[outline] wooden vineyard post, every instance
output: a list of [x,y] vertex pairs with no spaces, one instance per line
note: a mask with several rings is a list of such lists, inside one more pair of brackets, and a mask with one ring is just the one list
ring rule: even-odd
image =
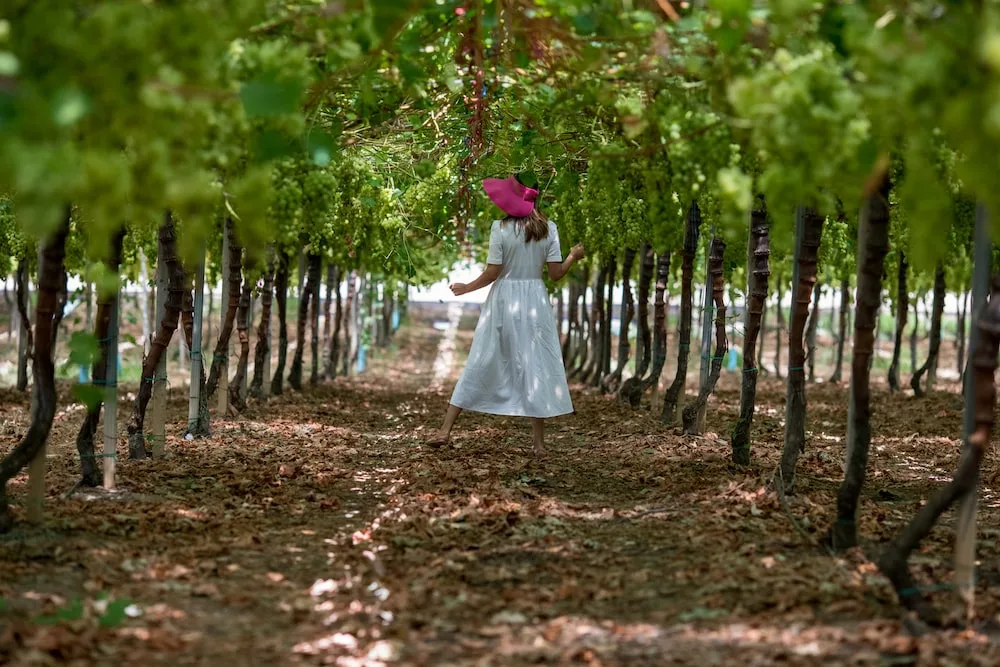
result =
[[115,489],[115,480],[117,457],[117,415],[118,411],[117,398],[119,328],[120,313],[120,297],[121,291],[119,274],[110,302],[109,312],[108,343],[106,360],[104,412],[103,483],[105,489],[111,490]]
[[200,417],[199,413],[203,380],[204,366],[202,362],[202,340],[205,282],[205,247],[202,246],[198,265],[196,269],[196,273],[193,302],[194,306],[192,340],[190,360],[191,364],[191,376],[189,392],[188,431],[192,433],[198,431]]
[[[150,434],[152,458],[163,458],[165,447],[165,432],[167,385],[167,356],[165,353],[160,356],[154,376],[152,392],[152,406]],[[168,272],[165,259],[157,256],[156,269],[155,314],[155,321],[157,325],[165,318],[168,287]],[[151,348],[153,336],[151,332],[148,343]]]
[[[957,512],[955,554],[955,584],[957,593],[965,603],[968,617],[972,616],[974,604],[976,528],[977,519],[978,473],[971,489],[961,501]],[[989,295],[992,253],[988,213],[984,205],[980,202],[977,206],[974,236],[972,298],[972,319],[973,325],[970,329],[969,350],[979,350],[981,334],[977,324]],[[963,377],[964,409],[963,426],[963,437],[964,449],[968,449],[968,443],[975,427],[975,396],[974,373],[964,372]]]
[[[227,217],[225,221],[223,233],[222,266],[222,282],[223,286],[220,305],[220,312],[223,317],[223,323],[219,327],[224,327],[225,318],[229,308],[230,298],[229,292],[230,272],[230,256],[232,250],[230,244],[232,221]],[[231,341],[231,336],[224,350],[224,359],[220,359],[221,365],[221,374],[219,378],[217,410],[220,418],[227,416],[229,404],[229,360]]]

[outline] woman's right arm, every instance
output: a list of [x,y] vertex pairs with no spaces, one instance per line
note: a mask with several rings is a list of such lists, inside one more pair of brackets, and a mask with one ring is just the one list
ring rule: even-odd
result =
[[561,262],[548,262],[547,266],[549,278],[555,282],[560,281],[570,270],[575,263],[585,257],[585,251],[582,244],[578,244],[571,249],[566,259]]

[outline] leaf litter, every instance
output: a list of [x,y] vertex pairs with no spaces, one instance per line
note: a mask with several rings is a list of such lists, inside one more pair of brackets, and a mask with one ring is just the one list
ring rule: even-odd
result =
[[[80,414],[60,412],[51,437],[46,524],[0,537],[0,662],[5,664],[294,665],[474,664],[827,665],[990,665],[1000,663],[1000,649],[986,622],[996,618],[1000,591],[997,563],[997,456],[984,465],[976,613],[984,625],[911,637],[890,588],[870,560],[955,466],[960,413],[953,390],[921,400],[875,392],[872,458],[858,525],[866,545],[833,558],[797,533],[768,483],[781,454],[783,385],[772,379],[761,380],[752,467],[731,467],[726,439],[736,413],[738,384],[724,376],[709,409],[710,434],[688,439],[659,424],[647,410],[630,411],[608,397],[575,388],[576,415],[549,423],[549,457],[532,457],[529,424],[499,417],[464,414],[450,446],[436,451],[421,444],[445,408],[448,393],[428,389],[440,333],[416,313],[415,324],[398,332],[393,350],[374,361],[369,373],[255,405],[236,420],[214,421],[211,439],[184,441],[185,395],[170,393],[167,459],[120,464],[120,491],[81,490],[64,500],[78,473],[73,442]],[[817,542],[829,525],[842,468],[846,386],[810,385],[807,444],[789,511]],[[913,561],[924,585],[949,580],[953,518],[931,536]],[[0,449],[13,444],[29,418],[23,396],[0,392]],[[23,475],[12,484],[15,504],[26,489]],[[457,341],[461,350],[472,338],[468,320]]]

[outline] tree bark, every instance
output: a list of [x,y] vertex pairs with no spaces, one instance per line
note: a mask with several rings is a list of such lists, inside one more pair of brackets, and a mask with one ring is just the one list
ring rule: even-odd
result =
[[915,373],[917,369],[917,351],[919,320],[919,307],[920,297],[913,301],[913,311],[914,321],[910,336],[910,362],[911,373]]
[[568,371],[571,364],[571,355],[574,349],[574,337],[576,333],[576,322],[578,302],[578,297],[577,286],[575,281],[570,280],[568,287],[567,322],[567,332],[561,343],[561,352],[564,368]]
[[709,274],[711,278],[712,294],[716,313],[715,322],[715,353],[711,359],[711,366],[707,380],[703,383],[695,400],[685,407],[682,414],[682,422],[684,433],[688,435],[699,435],[698,423],[699,415],[707,403],[708,397],[713,392],[721,371],[722,363],[728,348],[725,326],[726,307],[724,299],[725,285],[723,266],[725,243],[720,237],[714,237],[711,242],[709,253]]
[[[87,413],[75,440],[81,463],[81,484],[90,487],[98,487],[101,483],[101,472],[97,464],[94,444],[103,404],[102,399],[87,407]],[[109,355],[109,342],[108,338],[111,310],[111,294],[99,289],[94,335],[98,342],[98,355],[93,361],[91,373],[93,386],[101,386],[105,385],[107,362]],[[109,271],[115,275],[119,274],[122,258],[125,229],[122,228],[111,237],[107,266]]]
[[33,341],[32,326],[29,313],[30,306],[29,287],[28,283],[29,277],[28,261],[26,257],[22,257],[19,261],[16,276],[16,298],[19,316],[18,367],[16,387],[18,391],[26,392],[28,388],[28,365],[33,353]]
[[603,363],[599,373],[592,381],[593,387],[599,387],[601,380],[611,372],[612,348],[612,342],[613,334],[612,330],[613,314],[614,288],[616,282],[617,262],[613,258],[609,263],[608,268],[607,293],[603,323]]
[[969,291],[963,291],[963,295],[960,307],[957,326],[957,369],[960,377],[960,381],[964,381],[965,371],[965,358],[967,330],[966,322],[968,307]]
[[665,393],[660,419],[664,423],[673,423],[677,417],[677,406],[685,387],[690,349],[693,305],[693,277],[694,263],[698,246],[698,238],[701,221],[701,213],[696,201],[692,201],[686,223],[682,258],[681,303],[676,376]]
[[[8,318],[7,337],[8,343],[12,340],[15,321],[15,311],[14,300],[10,294],[7,283],[7,278],[5,275],[4,280],[4,288],[3,292]],[[89,300],[88,302],[88,313],[89,311]],[[14,279],[16,284],[16,274]]]
[[[168,355],[165,351],[160,357],[155,370],[150,407],[150,432],[148,438],[151,442],[151,453],[153,458],[162,458],[165,452],[166,432],[166,416],[168,381],[167,370]],[[169,271],[161,253],[156,260],[153,314],[153,321],[157,323],[162,322],[166,315],[166,300],[170,296],[169,285]],[[184,295],[189,295],[188,280],[185,275],[182,287]],[[184,346],[182,342],[178,347],[183,352]],[[179,339],[184,337],[183,330]],[[183,309],[183,297],[180,309]]]
[[743,343],[743,369],[740,398],[740,412],[732,436],[732,461],[739,465],[750,465],[750,431],[754,415],[759,363],[755,361],[758,337],[761,333],[768,291],[770,246],[769,225],[766,211],[762,206],[751,212],[748,249],[748,296],[745,317],[745,331]]
[[[328,261],[326,276],[326,298],[323,304],[323,328],[322,341],[323,349],[328,353],[330,349],[330,341],[332,318],[332,312],[333,293],[336,287],[336,267],[334,263]],[[329,359],[324,359],[324,378],[328,377]]]
[[817,338],[818,320],[820,316],[820,305],[822,293],[822,284],[818,279],[814,285],[812,301],[813,307],[809,317],[807,328],[807,358],[808,382],[812,383],[815,382],[815,359],[817,347]]
[[249,340],[250,316],[250,310],[253,286],[250,280],[245,280],[239,302],[237,317],[237,332],[240,351],[236,371],[229,389],[230,405],[238,411],[242,412],[246,407],[247,394],[245,390],[250,348]]
[[185,289],[181,315],[185,339],[190,352],[191,364],[191,379],[189,393],[187,435],[195,437],[206,437],[210,435],[210,416],[207,393],[205,389],[206,377],[203,361],[203,335],[205,288],[205,249],[204,244],[200,250],[200,255],[193,282],[189,279]]
[[[649,369],[651,360],[651,340],[652,336],[649,324],[649,298],[655,264],[655,257],[650,243],[644,243],[640,251],[641,259],[638,282],[637,361],[634,376],[628,379],[620,388],[618,397],[621,402],[637,408],[640,401],[646,374]],[[573,312],[571,304],[571,318]]]
[[[207,330],[204,334],[203,341],[211,341],[213,338],[213,328],[212,324],[214,320],[213,318],[214,308],[214,285],[210,285],[207,291],[208,303],[207,313],[203,313],[203,322],[207,322]],[[226,285],[223,285],[223,289],[225,289]]]
[[561,285],[556,290],[555,318],[557,337],[560,343],[560,349],[563,345],[563,331],[564,312],[565,308],[564,306],[563,289]]
[[836,520],[827,537],[827,542],[833,549],[840,550],[851,548],[857,544],[856,517],[858,502],[865,477],[871,436],[871,411],[870,372],[876,322],[879,317],[884,259],[888,251],[890,219],[889,197],[890,183],[886,175],[879,190],[868,198],[862,211],[858,235],[859,254],[857,279],[858,293],[856,308],[854,336],[854,353],[852,357],[845,476],[838,492]]
[[144,252],[140,247],[138,254],[140,267],[139,276],[139,286],[140,292],[138,300],[140,305],[142,332],[142,342],[145,354],[149,354],[146,346],[151,344],[152,336],[152,318],[149,304],[150,298],[148,261]]
[[592,332],[592,325],[586,299],[589,280],[589,268],[585,268],[583,277],[579,285],[580,304],[578,313],[579,323],[576,349],[573,354],[573,358],[567,373],[567,379],[572,380],[579,376],[588,363],[590,340]]
[[817,274],[818,252],[822,236],[824,217],[812,208],[801,207],[798,214],[798,225],[795,273],[793,280],[794,297],[789,336],[789,365],[787,377],[786,412],[784,443],[780,468],[781,482],[785,492],[790,493],[794,488],[794,477],[798,456],[805,448],[805,423],[807,406],[805,388],[805,353],[803,337]]
[[261,293],[261,318],[258,327],[258,335],[254,353],[255,364],[253,377],[250,389],[250,395],[257,399],[265,398],[265,384],[264,371],[267,359],[270,355],[271,314],[273,297],[274,261],[272,256],[265,271]]
[[594,288],[594,295],[591,314],[591,320],[593,327],[593,332],[591,336],[590,353],[590,358],[581,378],[581,382],[588,384],[594,376],[598,375],[603,365],[604,311],[604,304],[605,286],[609,268],[605,266],[598,271]]
[[839,322],[838,326],[839,330],[834,373],[831,377],[830,383],[838,383],[842,381],[842,371],[847,330],[847,324],[850,300],[850,295],[849,282],[846,278],[841,280],[840,290],[841,294],[841,299],[839,311]]
[[[975,610],[975,593],[978,487],[978,478],[959,503],[956,515],[954,554],[954,577],[956,592],[965,604],[968,622],[973,622]],[[987,210],[984,204],[977,202],[973,238],[972,307],[975,319],[979,320],[985,308],[990,290],[990,276],[992,271],[993,247]],[[966,372],[963,383],[963,440],[967,442],[976,427],[976,387],[973,381],[975,374]],[[981,339],[980,330],[974,326],[970,343],[974,349],[978,348]]]
[[995,374],[1000,343],[1000,298],[995,297],[1000,291],[1000,273],[992,281],[992,295],[977,323],[979,338],[971,347],[970,370],[974,376],[970,379],[974,400],[973,427],[967,437],[954,478],[948,485],[940,490],[921,508],[913,519],[894,539],[878,561],[878,567],[892,583],[902,604],[917,613],[922,620],[933,625],[941,623],[938,614],[922,594],[909,568],[909,555],[931,531],[942,514],[956,502],[963,499],[976,488],[981,463],[992,437],[996,404]]
[[231,221],[227,226],[229,239],[229,264],[227,308],[216,346],[208,379],[206,383],[206,399],[211,400],[219,386],[220,380],[226,366],[228,358],[229,344],[240,301],[242,277],[242,249],[237,240]]
[[896,312],[893,353],[888,375],[888,381],[891,393],[900,390],[899,372],[901,352],[904,333],[907,323],[909,309],[907,280],[908,266],[905,255],[900,251],[898,264],[897,291],[895,307]]
[[602,388],[605,393],[616,393],[621,385],[624,369],[630,357],[631,348],[629,338],[630,327],[635,313],[633,296],[630,282],[632,270],[635,261],[636,253],[635,249],[627,248],[624,254],[622,279],[623,285],[623,298],[620,308],[620,327],[616,365],[615,370],[602,381]]
[[783,379],[783,374],[781,368],[782,334],[786,325],[783,307],[782,277],[778,276],[776,291],[777,300],[776,305],[776,313],[777,325],[775,331],[775,374],[778,379]]
[[764,364],[764,354],[767,330],[767,317],[768,313],[767,300],[769,296],[769,291],[765,296],[761,314],[760,329],[758,337],[758,343],[756,351],[756,365],[758,370],[757,377],[767,376],[768,372]]
[[322,255],[309,255],[309,281],[312,292],[310,313],[311,325],[311,364],[310,385],[314,386],[319,383],[320,375],[320,335],[319,328],[321,300],[322,265]]
[[283,381],[288,349],[287,304],[287,296],[289,281],[289,253],[283,249],[278,252],[278,261],[275,276],[275,293],[278,311],[279,336],[277,361],[271,384],[271,394],[280,395],[283,391]]
[[[39,462],[44,466],[46,445],[56,411],[55,367],[53,359],[53,323],[60,290],[65,281],[65,249],[72,209],[67,205],[62,221],[56,230],[42,245],[39,259],[38,282],[38,295],[35,313],[34,352],[32,361],[34,381],[31,405],[31,421],[23,438],[0,462],[0,533],[6,533],[14,526],[8,504],[7,483],[25,467],[40,457]],[[30,514],[38,514],[28,518],[40,518],[40,503]],[[34,488],[44,490],[36,481]]]
[[[700,394],[703,387],[707,386],[711,374],[712,358],[712,325],[713,301],[712,274],[710,269],[711,255],[711,244],[716,234],[714,223],[711,227],[711,237],[708,242],[705,254],[706,282],[697,302],[702,304],[699,345],[699,378],[696,395]],[[707,402],[705,402],[697,418],[697,425],[689,429],[684,429],[695,435],[703,433],[706,427],[707,411]]]
[[306,335],[310,312],[310,302],[313,302],[313,312],[316,312],[315,297],[319,294],[318,283],[321,272],[321,256],[317,254],[310,254],[308,262],[309,267],[305,284],[302,290],[299,304],[297,324],[297,345],[289,373],[288,380],[290,386],[297,391],[301,391],[303,374]]
[[334,266],[334,291],[336,304],[334,316],[334,328],[329,341],[329,360],[326,371],[326,378],[331,379],[336,377],[339,365],[340,341],[340,334],[342,327],[343,314],[342,309],[342,299],[340,291],[340,283],[342,279],[340,267]]
[[168,293],[165,305],[165,315],[150,346],[150,352],[143,361],[142,372],[138,391],[131,416],[126,428],[129,450],[129,458],[134,460],[146,458],[150,455],[145,446],[144,421],[147,406],[151,396],[160,357],[164,354],[178,326],[184,288],[184,271],[177,253],[175,224],[169,211],[159,229],[157,262],[164,261],[167,267],[169,284]]
[[667,328],[666,324],[668,307],[667,291],[670,269],[671,254],[668,250],[657,257],[656,268],[656,278],[654,298],[654,328],[652,350],[652,367],[648,376],[643,380],[638,393],[632,400],[633,407],[639,407],[643,392],[652,387],[655,395],[666,362],[667,350]]
[[[922,377],[936,362],[940,350],[941,336],[941,323],[944,307],[946,289],[943,264],[939,263],[936,270],[934,280],[930,332],[930,347],[928,357],[923,366],[917,369],[911,378],[910,383],[916,397],[924,397],[926,393],[920,383]],[[932,382],[928,379],[927,392],[932,389]]]
[[[388,347],[393,333],[392,326],[392,316],[394,305],[394,292],[389,286],[390,281],[386,280],[383,284],[383,294],[382,305],[381,328],[380,347],[384,348]],[[562,292],[560,288],[559,293],[560,310],[562,301]],[[561,332],[562,311],[560,311],[559,326]]]
[[348,281],[346,299],[344,311],[344,339],[345,341],[342,362],[342,375],[347,376],[350,370],[350,365],[352,358],[352,350],[354,337],[351,326],[354,313],[354,302],[357,297],[356,273],[353,271],[348,274]]
[[582,352],[582,356],[580,365],[574,374],[582,383],[586,383],[600,355],[600,344],[599,346],[601,315],[603,308],[598,304],[603,304],[603,291],[605,272],[605,267],[598,267],[595,273],[593,286],[591,287],[592,299],[589,309],[584,305],[587,315],[587,334],[586,345]]

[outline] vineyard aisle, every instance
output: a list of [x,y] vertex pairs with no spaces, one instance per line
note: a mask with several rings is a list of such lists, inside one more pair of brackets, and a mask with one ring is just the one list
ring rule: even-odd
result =
[[[961,416],[958,390],[939,379],[939,391],[920,401],[880,389],[873,394],[874,433],[869,483],[862,496],[862,548],[833,559],[819,547],[842,473],[847,386],[811,385],[807,440],[789,509],[811,541],[797,532],[767,485],[781,457],[784,384],[769,377],[759,382],[753,466],[738,470],[729,466],[730,445],[718,435],[731,432],[739,401],[739,375],[725,372],[708,407],[706,434],[684,438],[661,424],[658,412],[624,408],[614,398],[574,388],[575,415],[552,421],[547,459],[532,458],[530,424],[493,416],[462,414],[450,445],[436,451],[421,444],[428,429],[437,425],[471,342],[478,311],[473,307],[430,310],[412,303],[408,323],[394,336],[392,350],[370,357],[367,372],[258,403],[237,419],[214,421],[211,439],[184,441],[188,404],[183,386],[170,388],[165,459],[122,461],[120,491],[81,490],[64,500],[79,475],[73,442],[81,416],[60,386],[60,406],[49,442],[50,483],[44,528],[22,524],[0,540],[0,663],[12,665],[220,665],[543,664],[758,665],[999,664],[1000,645],[979,634],[942,632],[915,639],[904,632],[895,595],[865,554],[895,534],[934,487],[930,479],[947,479],[955,465]],[[950,566],[950,529],[928,537],[920,556],[921,573],[944,581]],[[18,436],[29,422],[23,395],[0,393],[0,427],[7,439]],[[992,482],[1000,472],[995,456],[984,463],[981,526],[1000,524]],[[995,616],[1000,594],[994,569],[983,570],[976,593],[979,618]],[[978,553],[982,563],[996,563],[997,543],[985,538]],[[12,484],[15,503],[24,499],[26,476]]]

